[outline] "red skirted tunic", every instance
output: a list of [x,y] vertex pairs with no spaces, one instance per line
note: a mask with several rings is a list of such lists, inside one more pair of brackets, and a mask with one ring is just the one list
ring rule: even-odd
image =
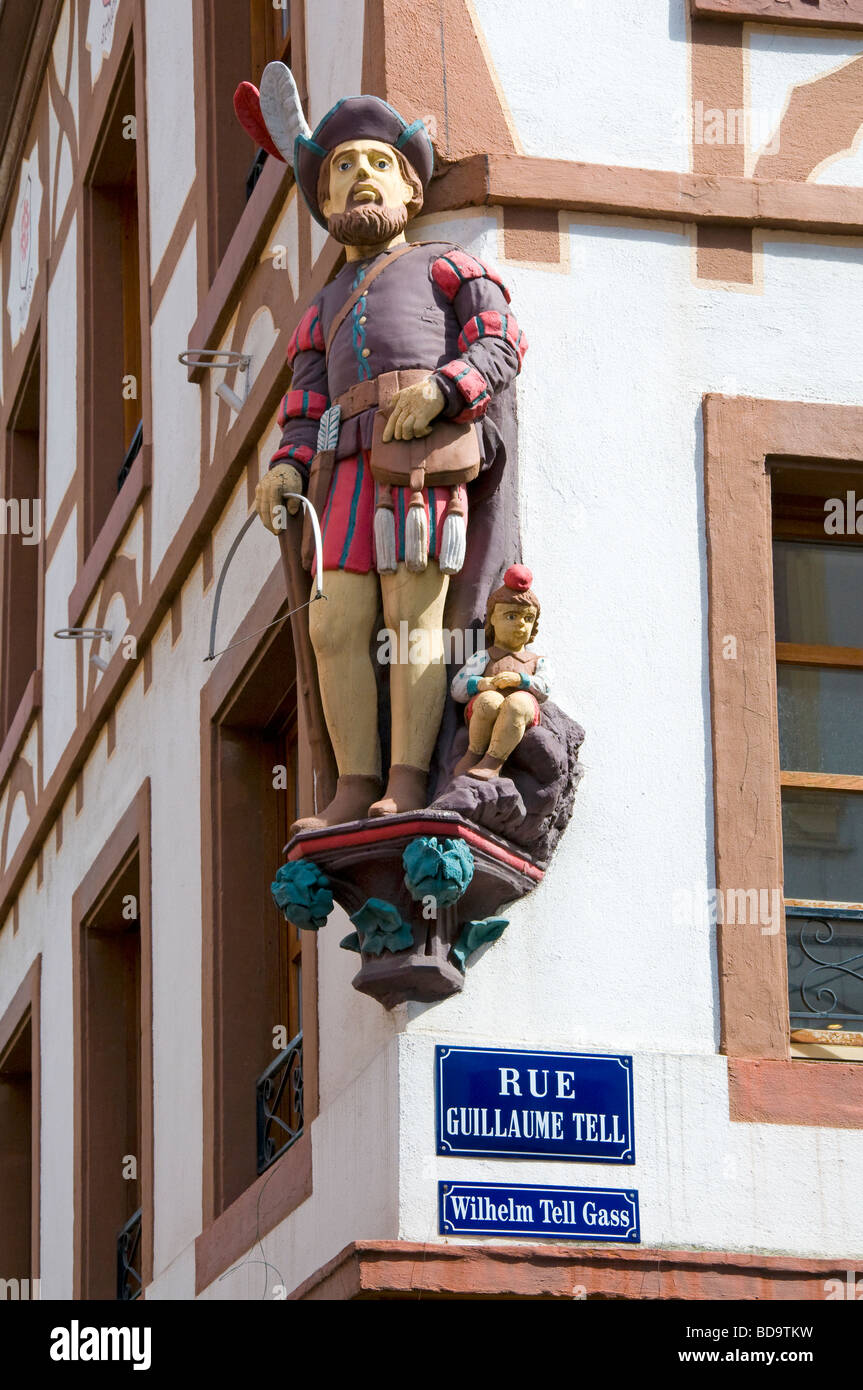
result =
[[[283,439],[270,464],[292,463],[306,480],[316,448],[318,421],[331,402],[355,385],[391,371],[428,369],[446,400],[441,419],[480,422],[494,396],[510,386],[519,372],[528,343],[508,307],[510,296],[495,270],[448,243],[431,243],[399,258],[375,279],[339,328],[326,361],[324,350],[329,329],[339,310],[380,258],[348,263],[307,309],[291,339],[287,353],[294,377],[278,411]],[[366,573],[375,567],[374,526],[376,487],[368,466],[375,411],[373,407],[345,421],[341,427],[332,480],[322,520],[324,568]],[[425,489],[430,558],[438,558],[449,488]],[[397,560],[404,560],[405,519],[410,493],[394,488]]]

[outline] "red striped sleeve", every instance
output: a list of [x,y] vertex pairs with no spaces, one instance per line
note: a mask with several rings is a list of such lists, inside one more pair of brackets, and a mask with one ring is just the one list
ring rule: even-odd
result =
[[501,314],[496,311],[484,311],[469,320],[464,326],[459,336],[458,345],[460,351],[465,352],[471,344],[488,337],[497,338],[507,341],[515,348],[518,354],[519,372],[528,346],[527,339],[512,314]]
[[299,444],[290,444],[282,447],[271,457],[270,468],[280,462],[291,462],[303,465],[308,465],[314,456],[314,452],[311,447]]
[[319,420],[329,405],[329,400],[327,396],[317,392],[298,390],[291,390],[283,397],[278,414],[278,423],[283,428],[289,419],[302,419]]
[[499,286],[508,304],[511,297],[498,272],[493,268],[463,251],[454,249],[434,262],[431,269],[432,278],[451,303],[464,284],[475,279],[485,278]]
[[480,372],[467,361],[456,359],[437,370],[454,384],[466,403],[465,409],[454,418],[457,423],[479,419],[485,413],[491,396],[488,384]]
[[290,340],[287,353],[287,359],[291,366],[297,354],[302,351],[315,350],[323,352],[325,344],[318,306],[313,304],[306,312],[294,332]]

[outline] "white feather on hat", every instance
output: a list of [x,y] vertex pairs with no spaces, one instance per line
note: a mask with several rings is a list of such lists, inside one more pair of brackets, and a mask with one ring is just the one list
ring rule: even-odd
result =
[[293,165],[295,141],[299,135],[309,138],[311,131],[304,115],[293,74],[285,64],[275,60],[267,65],[261,78],[260,93],[261,112],[268,131],[280,153],[289,165]]

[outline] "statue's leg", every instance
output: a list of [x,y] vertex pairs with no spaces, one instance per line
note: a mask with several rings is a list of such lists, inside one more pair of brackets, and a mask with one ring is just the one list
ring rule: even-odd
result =
[[439,730],[446,694],[446,676],[442,632],[444,606],[449,580],[432,560],[422,573],[410,573],[402,563],[395,573],[380,576],[386,627],[400,634],[404,622],[409,636],[407,651],[400,649],[390,670],[391,764],[386,795],[370,809],[371,815],[387,815],[426,807],[427,773]]
[[487,751],[497,717],[506,698],[498,691],[483,691],[474,698],[469,726],[469,742],[468,749],[453,769],[452,777],[464,775],[476,766]]
[[499,774],[502,766],[521,740],[528,727],[532,726],[536,713],[536,705],[533,698],[526,692],[517,691],[503,699],[503,704],[495,720],[487,752],[480,762],[468,774],[481,780],[489,780]]
[[311,603],[309,611],[309,628],[317,664],[324,713],[339,772],[337,792],[332,802],[316,815],[294,822],[293,832],[365,818],[370,805],[380,794],[380,754],[377,711],[377,686],[369,648],[379,603],[378,577],[375,572],[361,573],[333,570],[326,573],[326,599]]

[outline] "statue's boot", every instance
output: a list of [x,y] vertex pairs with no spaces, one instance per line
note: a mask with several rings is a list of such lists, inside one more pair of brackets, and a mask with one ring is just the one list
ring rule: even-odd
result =
[[408,812],[425,808],[427,803],[427,791],[428,771],[404,764],[393,764],[390,769],[386,791],[383,797],[370,806],[368,813],[370,817],[380,817]]
[[379,796],[381,788],[380,778],[362,775],[339,776],[335,795],[329,804],[318,814],[301,818],[293,823],[289,831],[292,836],[305,831],[320,829],[366,818],[371,804]]
[[454,768],[452,774],[452,779],[469,773],[481,760],[483,755],[468,748],[464,755],[459,759]]
[[500,775],[504,760],[487,753],[476,765],[469,770],[468,775],[479,780],[490,780]]

